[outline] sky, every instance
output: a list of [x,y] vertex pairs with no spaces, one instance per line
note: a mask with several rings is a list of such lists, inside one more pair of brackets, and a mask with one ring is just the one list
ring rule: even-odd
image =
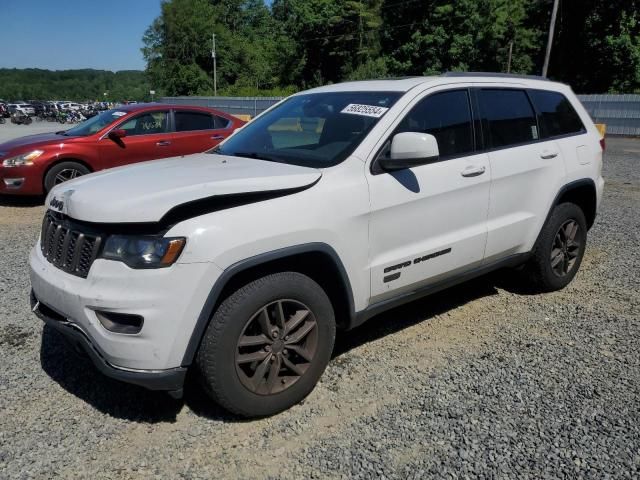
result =
[[141,70],[146,67],[141,51],[143,33],[160,13],[160,0],[0,0],[0,68],[39,68],[56,70],[80,68],[92,68],[106,70]]

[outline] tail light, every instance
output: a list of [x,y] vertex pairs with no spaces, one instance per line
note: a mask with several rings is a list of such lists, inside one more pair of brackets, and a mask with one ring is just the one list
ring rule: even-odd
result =
[[602,137],[600,140],[600,145],[603,152],[605,152],[606,146],[605,137]]

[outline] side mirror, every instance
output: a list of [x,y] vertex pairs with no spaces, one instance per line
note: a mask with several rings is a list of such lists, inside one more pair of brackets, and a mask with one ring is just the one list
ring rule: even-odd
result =
[[389,157],[380,157],[379,162],[380,166],[383,170],[390,171],[405,169],[430,163],[438,160],[439,156],[439,150],[436,138],[431,134],[415,132],[403,132],[395,135],[392,140],[391,144]]
[[127,136],[127,134],[126,130],[122,129],[116,129],[109,132],[108,137],[112,139],[112,140],[116,140],[121,139]]

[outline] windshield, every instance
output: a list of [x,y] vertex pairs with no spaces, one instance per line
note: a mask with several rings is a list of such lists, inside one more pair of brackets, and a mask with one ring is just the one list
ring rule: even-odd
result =
[[301,95],[292,97],[270,111],[249,123],[217,148],[213,149],[209,153],[256,158],[283,163],[320,168],[336,165],[348,157],[372,128],[402,94],[397,92],[331,92]]
[[64,135],[69,136],[86,136],[91,135],[101,130],[115,121],[126,115],[126,112],[115,110],[110,110],[101,113],[91,118],[64,132]]

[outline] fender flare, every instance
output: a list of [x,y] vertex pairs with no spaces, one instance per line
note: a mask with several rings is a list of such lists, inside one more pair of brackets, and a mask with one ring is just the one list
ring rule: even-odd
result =
[[592,187],[596,193],[597,192],[595,183],[593,179],[589,178],[584,178],[572,181],[562,186],[559,190],[550,206],[547,214],[544,221],[541,226],[535,242],[534,247],[536,245],[544,227],[547,223],[554,209],[559,203],[562,196],[568,192],[574,189],[585,186]]
[[238,261],[225,269],[215,282],[210,291],[196,322],[183,357],[181,366],[186,367],[192,364],[203,337],[209,324],[224,288],[233,277],[241,272],[268,262],[306,253],[321,253],[327,255],[333,262],[340,275],[347,297],[349,316],[349,323],[352,324],[355,317],[355,305],[350,281],[345,268],[337,252],[329,244],[318,242],[309,243],[281,248],[273,251],[262,253],[252,257]]

